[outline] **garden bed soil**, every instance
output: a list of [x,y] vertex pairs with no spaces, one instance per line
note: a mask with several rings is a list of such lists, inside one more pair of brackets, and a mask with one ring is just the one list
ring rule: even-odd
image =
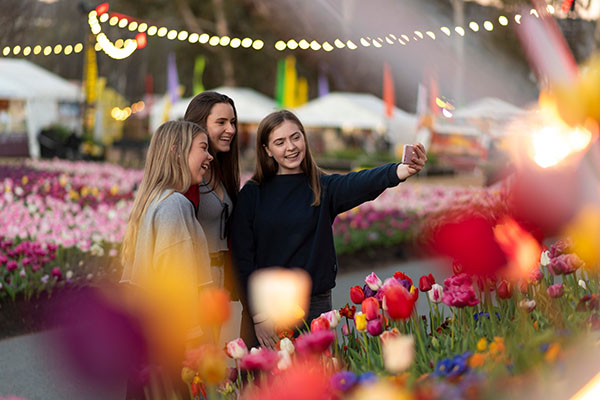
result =
[[43,292],[39,296],[26,299],[22,295],[18,295],[14,301],[7,299],[0,302],[0,340],[10,337],[33,333],[54,328],[59,325],[57,313],[65,298],[77,292],[81,289],[64,289],[51,292]]

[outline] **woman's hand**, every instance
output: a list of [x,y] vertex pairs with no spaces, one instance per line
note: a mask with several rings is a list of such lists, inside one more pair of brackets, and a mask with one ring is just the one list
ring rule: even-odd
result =
[[274,328],[271,323],[267,320],[266,320],[259,323],[255,323],[254,326],[255,332],[260,345],[267,348],[274,350],[276,345],[276,341],[274,340],[275,334]]
[[413,144],[415,151],[415,156],[413,156],[411,160],[412,164],[399,164],[397,168],[397,175],[400,180],[404,180],[411,176],[416,174],[421,171],[427,160],[426,151],[424,147],[420,142]]

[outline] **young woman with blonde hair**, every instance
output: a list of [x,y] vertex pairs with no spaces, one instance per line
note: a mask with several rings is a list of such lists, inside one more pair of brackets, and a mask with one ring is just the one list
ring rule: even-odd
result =
[[[124,267],[121,283],[130,284],[129,293],[135,294],[135,308],[145,328],[152,354],[148,355],[149,359],[140,360],[141,364],[157,364],[165,366],[170,383],[175,388],[181,384],[178,378],[186,342],[202,337],[202,329],[198,326],[199,314],[198,294],[202,287],[212,282],[206,238],[203,230],[196,218],[193,204],[183,195],[191,185],[200,184],[213,158],[208,151],[208,137],[204,129],[194,123],[181,121],[171,121],[161,125],[152,137],[147,154],[143,178],[132,207],[122,247],[122,260]],[[143,398],[143,388],[132,387],[130,378],[127,398]]]
[[[408,164],[391,163],[380,167],[347,174],[326,174],[319,169],[312,157],[305,131],[299,119],[290,111],[282,110],[270,114],[261,121],[257,133],[257,159],[255,172],[251,180],[240,191],[238,202],[233,218],[232,235],[232,250],[243,288],[247,288],[249,276],[258,269],[275,266],[291,268],[296,267],[306,270],[312,279],[312,291],[309,310],[306,319],[309,323],[320,314],[332,310],[331,290],[334,286],[338,267],[334,245],[332,225],[336,216],[378,196],[387,188],[395,186],[421,170],[426,160],[426,151],[420,143],[415,145],[415,155]],[[273,326],[245,303],[242,324],[242,336],[248,346],[261,345],[271,347],[275,345]]]

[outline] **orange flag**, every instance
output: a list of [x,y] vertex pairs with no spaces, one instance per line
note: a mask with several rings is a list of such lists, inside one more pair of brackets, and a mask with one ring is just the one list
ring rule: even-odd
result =
[[385,105],[385,113],[388,118],[392,118],[395,104],[395,99],[393,81],[390,65],[385,61],[383,72],[383,98]]

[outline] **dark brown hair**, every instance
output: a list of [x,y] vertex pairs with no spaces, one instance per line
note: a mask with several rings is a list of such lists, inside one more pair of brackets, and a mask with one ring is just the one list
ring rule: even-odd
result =
[[256,155],[256,167],[252,180],[259,185],[266,180],[276,175],[278,170],[278,164],[273,158],[269,157],[265,149],[268,145],[269,137],[272,131],[281,125],[283,122],[288,121],[295,123],[300,130],[304,138],[306,144],[305,157],[301,164],[301,169],[310,178],[310,185],[314,194],[313,206],[320,206],[321,188],[320,177],[324,174],[313,160],[305,130],[302,124],[295,114],[287,110],[280,110],[267,115],[259,124],[257,132]]
[[206,91],[195,96],[191,101],[186,110],[184,119],[195,123],[207,130],[207,120],[214,105],[221,103],[231,104],[235,118],[234,124],[236,132],[232,139],[230,152],[215,153],[213,146],[209,146],[209,150],[214,159],[212,163],[212,167],[216,173],[212,174],[210,185],[214,187],[213,180],[218,176],[221,180],[235,206],[240,187],[239,153],[238,140],[239,133],[238,129],[237,112],[233,100],[229,97],[223,94],[212,91]]

